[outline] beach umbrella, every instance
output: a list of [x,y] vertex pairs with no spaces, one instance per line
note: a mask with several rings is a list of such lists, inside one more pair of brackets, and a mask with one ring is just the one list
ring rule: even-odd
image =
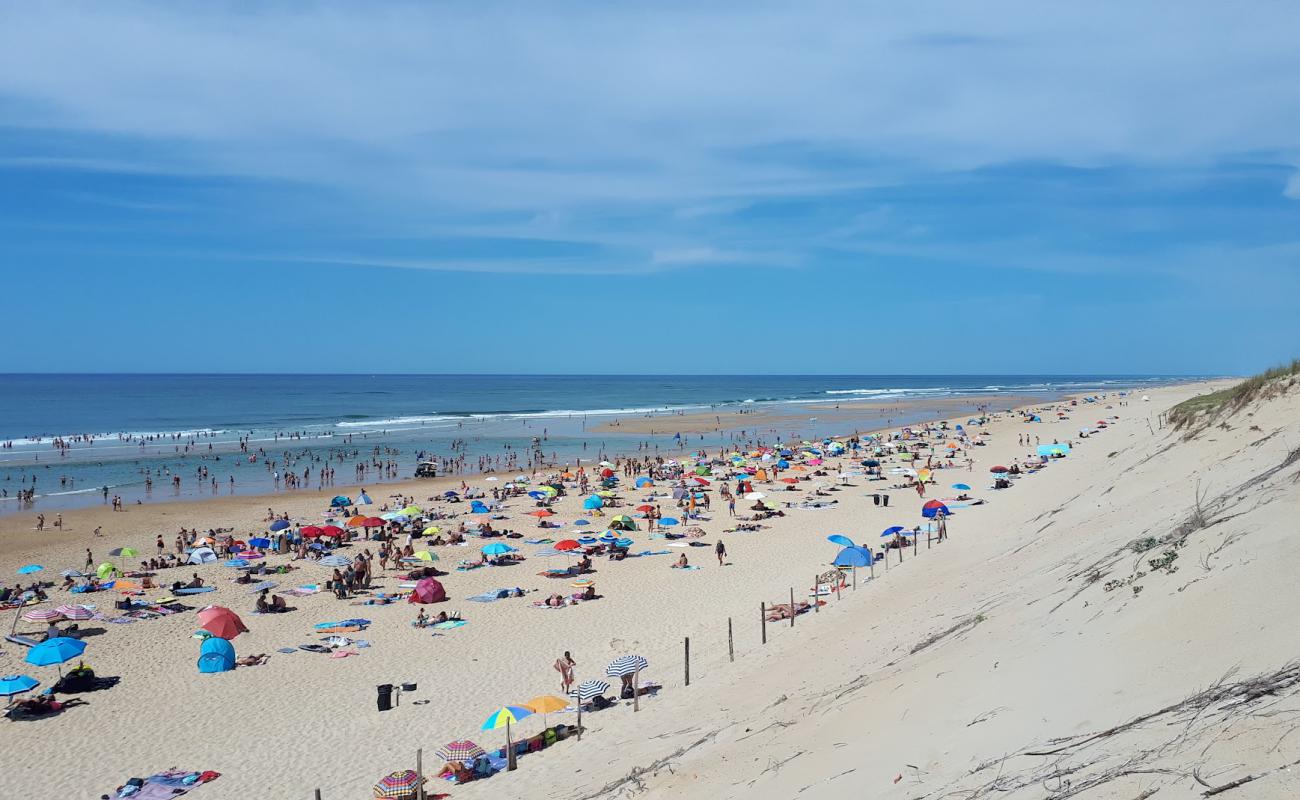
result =
[[581,547],[580,542],[570,539],[558,541],[553,547],[554,549],[561,552],[575,550]]
[[368,517],[361,523],[361,527],[370,528],[382,527],[386,524],[385,520],[378,517]]
[[594,510],[599,509],[604,506],[604,501],[599,497],[593,495],[583,500],[583,508],[586,510]]
[[109,556],[120,557],[134,557],[139,555],[138,551],[134,548],[130,547],[121,547],[109,551]]
[[500,542],[495,542],[483,546],[480,551],[485,555],[493,556],[500,555],[512,552],[516,552],[515,548]]
[[78,605],[63,605],[55,609],[63,618],[76,621],[88,620],[93,618],[94,613],[91,609]]
[[1010,471],[1007,467],[998,465],[990,468],[990,473],[1006,473]]
[[14,674],[0,677],[0,696],[11,697],[29,691],[39,685],[39,681],[25,675],[20,675]]
[[427,550],[425,551],[420,551],[414,552],[412,558],[421,561],[432,562],[440,560],[438,555]]
[[869,467],[876,467],[880,466],[880,461],[876,459],[866,459],[861,462],[862,466]]
[[393,800],[409,800],[417,796],[419,787],[424,781],[415,770],[407,770],[394,772],[380,779],[373,787],[373,797],[378,799]]
[[32,574],[43,570],[45,568],[41,565],[35,564],[28,564],[17,569],[17,574],[23,575]]
[[680,519],[669,517],[665,517],[657,520],[657,524],[661,526],[670,527],[680,524]]
[[606,531],[599,536],[599,541],[607,543],[611,543],[617,540],[618,536],[611,531]]
[[312,539],[317,538],[323,535],[323,529],[317,526],[304,526],[299,533],[303,538]]
[[631,517],[624,515],[620,515],[615,517],[611,520],[610,527],[617,530],[628,530],[633,531],[638,530],[636,524]]
[[422,535],[428,536],[432,536],[437,534],[440,532],[440,528],[436,526],[428,526],[422,530]]
[[633,540],[629,538],[618,538],[614,543],[615,546],[625,549],[628,548],[634,544]]
[[843,549],[837,555],[832,563],[836,566],[861,567],[866,567],[871,565],[873,560],[872,554],[864,548],[854,547],[850,546]]
[[269,538],[261,537],[255,537],[250,539],[248,543],[250,547],[267,548],[271,546],[271,541]]
[[505,727],[506,731],[507,770],[512,770],[516,768],[516,756],[511,738],[510,725],[533,714],[532,710],[522,706],[504,706],[491,714],[482,725],[482,730],[488,730]]
[[277,519],[272,522],[269,527],[269,530],[274,531],[279,531],[290,527],[290,521],[282,519]]
[[219,606],[210,606],[200,611],[197,615],[201,628],[220,638],[228,640],[235,638],[240,633],[249,631],[246,626],[235,612],[227,608]]
[[635,508],[636,511],[644,513],[648,513],[654,510],[654,506],[648,504],[644,504]]
[[63,614],[56,609],[49,608],[45,609],[35,609],[27,611],[21,615],[22,619],[34,622],[53,622],[63,619]]
[[456,740],[438,748],[435,752],[437,756],[448,762],[464,762],[471,761],[486,754],[483,748],[469,740]]
[[891,536],[904,531],[905,529],[901,526],[893,526],[884,530],[881,534],[882,538]]
[[591,524],[589,520],[584,519],[580,519],[572,523],[576,526],[587,526]]
[[547,509],[539,509],[539,510],[528,512],[528,515],[534,516],[540,518],[544,518],[554,516],[556,513]]
[[838,544],[847,548],[851,548],[856,546],[852,540],[846,536],[838,534],[827,536],[827,540],[832,543]]
[[351,560],[343,556],[331,555],[320,559],[319,563],[324,566],[343,568],[351,564]]
[[453,490],[449,490],[444,492],[443,496],[447,498],[452,498],[459,497],[459,493]]
[[401,510],[401,513],[411,517],[413,517],[423,513],[423,509],[420,507],[412,504]]
[[223,563],[223,566],[237,568],[247,567],[249,562],[241,558],[235,558]]
[[596,679],[591,679],[581,683],[579,686],[569,692],[569,695],[574,697],[580,702],[585,702],[602,695],[610,689],[609,684],[604,681]]
[[609,490],[602,490],[595,493],[595,496],[602,498],[612,498],[616,496],[616,492]]
[[948,516],[950,513],[949,509],[941,502],[937,500],[931,500],[924,504],[921,512],[923,517],[930,518],[935,516],[940,513]]
[[611,677],[620,677],[638,672],[649,667],[648,660],[639,655],[627,655],[617,658],[606,667],[605,674]]
[[323,536],[338,538],[343,536],[345,532],[344,529],[334,525],[328,525],[320,527],[320,535]]
[[647,477],[643,476],[635,478],[635,487],[640,488],[650,486],[654,486],[653,480]]
[[527,495],[532,498],[536,500],[544,500],[548,498],[548,495],[538,490],[528,491]]
[[345,524],[349,527],[361,527],[367,519],[367,517],[360,515],[356,515],[347,520]]
[[951,486],[951,488],[956,489],[960,491],[968,491],[972,488],[968,485],[963,483],[956,483]]
[[105,580],[118,571],[117,566],[109,562],[105,562],[100,564],[96,570],[96,574],[100,580]]
[[[67,637],[56,637],[34,646],[28,651],[25,662],[38,666],[59,665],[79,656],[86,650],[86,644],[80,640]],[[59,672],[61,676],[61,666]]]
[[569,704],[568,700],[552,695],[536,696],[521,705],[536,713],[544,714],[543,728],[549,727],[545,716],[551,713],[562,711],[567,708]]

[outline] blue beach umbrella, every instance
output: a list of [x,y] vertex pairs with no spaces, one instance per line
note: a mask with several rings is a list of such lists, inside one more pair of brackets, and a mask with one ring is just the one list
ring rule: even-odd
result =
[[671,527],[681,523],[678,519],[670,517],[665,517],[656,521],[660,526]]
[[634,541],[628,538],[619,538],[614,543],[617,547],[622,548],[627,548],[631,547],[634,543]]
[[856,546],[852,540],[846,536],[838,534],[827,536],[827,540],[832,543],[838,544],[846,548],[852,548]]
[[0,696],[11,697],[26,692],[39,685],[39,681],[25,675],[19,675],[16,674],[0,677]]
[[592,510],[603,508],[604,503],[603,499],[595,495],[591,495],[583,501],[583,509]]
[[886,529],[881,533],[881,538],[892,536],[898,533],[905,531],[905,528],[901,526],[893,526]]
[[23,575],[32,574],[43,570],[45,568],[41,565],[34,564],[30,564],[20,567],[17,571],[18,574]]
[[845,547],[835,558],[833,562],[834,566],[864,567],[871,566],[873,559],[871,553],[863,548],[855,547]]
[[653,486],[653,480],[644,476],[636,478],[635,485],[638,489],[646,486]]
[[544,493],[540,491],[531,491],[527,492],[528,496],[536,500],[546,500],[548,496]]
[[572,523],[576,526],[587,526],[591,524],[589,520],[583,519],[579,519]]
[[969,485],[962,483],[956,483],[950,487],[961,491],[967,491],[971,489]]
[[268,547],[271,545],[270,539],[263,537],[254,537],[249,540],[249,545],[253,547],[259,547],[263,548]]
[[56,637],[36,645],[29,650],[25,662],[38,666],[59,665],[79,656],[86,650],[86,644],[79,640],[68,637]]
[[223,565],[227,567],[239,568],[248,566],[248,561],[239,558],[235,558],[223,563]]
[[493,556],[513,552],[517,552],[515,548],[500,542],[495,542],[486,545],[481,548],[481,552],[485,555]]
[[272,522],[268,528],[272,531],[281,531],[291,526],[288,520],[279,519]]

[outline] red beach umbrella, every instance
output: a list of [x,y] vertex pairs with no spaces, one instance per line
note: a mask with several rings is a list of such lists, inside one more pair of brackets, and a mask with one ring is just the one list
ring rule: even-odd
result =
[[229,640],[234,638],[240,633],[249,631],[237,614],[228,608],[217,606],[211,606],[200,611],[197,615],[203,629],[221,638]]
[[540,509],[536,511],[530,512],[529,511],[529,515],[534,516],[539,518],[543,518],[556,515],[553,512],[547,509]]
[[345,532],[342,528],[334,525],[327,525],[319,528],[321,534],[319,535],[331,537],[342,537]]
[[578,541],[570,539],[566,539],[558,542],[553,546],[555,550],[563,552],[575,550],[581,547],[580,543]]
[[388,524],[386,521],[378,517],[367,517],[361,524],[362,527],[369,528],[383,527]]
[[322,528],[315,526],[306,526],[301,528],[300,533],[304,538],[316,538],[322,535]]
[[990,473],[1005,473],[1009,472],[1008,468],[1004,466],[995,466],[990,469]]

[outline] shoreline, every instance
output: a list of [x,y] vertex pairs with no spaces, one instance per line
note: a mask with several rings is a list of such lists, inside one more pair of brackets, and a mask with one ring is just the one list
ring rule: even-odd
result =
[[[1040,403],[1056,402],[1087,393],[1053,393],[1044,397],[1027,394],[996,394],[925,398],[919,397],[887,402],[829,400],[806,404],[807,414],[766,407],[757,412],[731,411],[661,414],[611,419],[591,429],[579,442],[590,445],[602,434],[666,436],[669,431],[692,435],[718,434],[720,438],[688,443],[711,449],[731,444],[738,432],[745,431],[745,437],[766,440],[770,437],[806,438],[799,429],[808,427],[810,415],[822,425],[838,426],[830,438],[849,436],[854,432],[867,433],[942,418],[960,408],[973,413],[982,407],[1010,410]],[[108,497],[122,495],[125,507],[134,508],[239,499],[261,502],[324,493],[331,497],[354,485],[410,488],[433,479],[415,479],[412,474],[415,464],[403,466],[404,476],[394,479],[347,480],[347,474],[322,489],[273,490],[260,471],[250,491],[232,490],[219,481],[215,490],[186,488],[178,495],[160,482],[152,491],[140,491],[144,481],[110,486],[106,496],[99,487],[38,495],[36,503],[21,503],[14,497],[0,498],[0,522],[15,515],[55,515],[109,507]],[[655,450],[637,450],[635,441],[609,447],[603,440],[595,456],[580,458],[585,463],[613,457],[637,457],[649,454],[671,456],[671,451],[654,445]],[[469,480],[494,475],[528,474],[578,462],[564,457],[537,468],[476,470],[472,468],[440,477]],[[356,449],[368,446],[364,438],[347,445]],[[239,452],[220,453],[238,462]],[[312,444],[299,442],[294,447],[312,449]],[[204,464],[196,455],[191,462],[197,466]],[[682,439],[680,449],[686,453],[688,442]],[[656,431],[658,421],[665,421],[664,429]],[[1137,390],[1119,387],[1111,392]]]

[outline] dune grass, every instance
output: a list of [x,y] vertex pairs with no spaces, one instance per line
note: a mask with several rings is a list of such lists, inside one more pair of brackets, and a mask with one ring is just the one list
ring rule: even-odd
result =
[[1300,359],[1295,359],[1288,364],[1275,367],[1245,380],[1229,388],[1191,398],[1179,404],[1170,410],[1168,418],[1176,429],[1182,429],[1190,426],[1199,419],[1212,417],[1225,410],[1231,412],[1257,398],[1280,380],[1300,375]]

